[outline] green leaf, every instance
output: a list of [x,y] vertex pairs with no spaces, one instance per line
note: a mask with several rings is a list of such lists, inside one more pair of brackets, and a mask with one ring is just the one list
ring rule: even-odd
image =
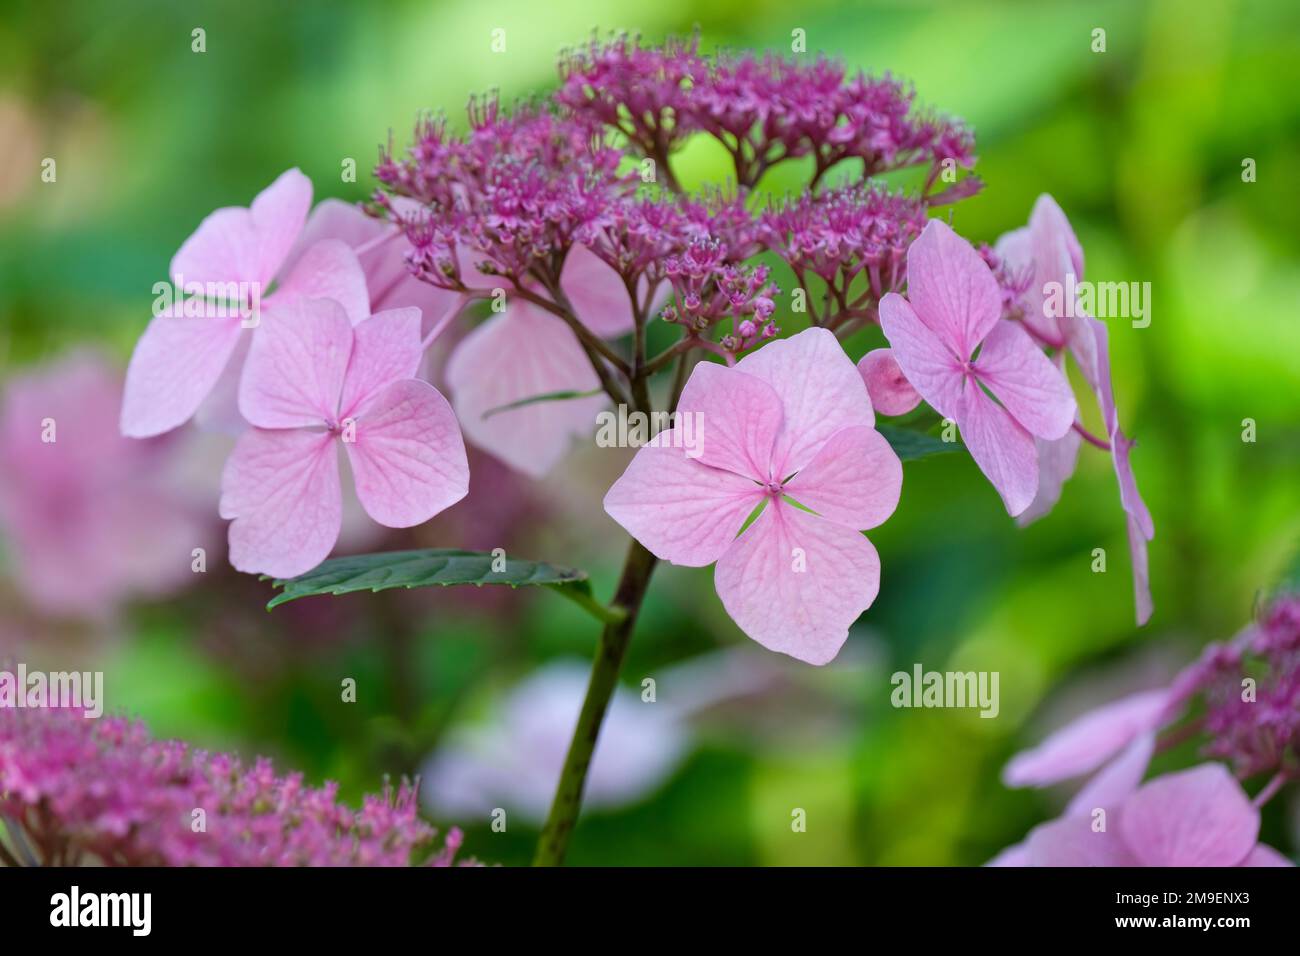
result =
[[939,438],[923,432],[891,425],[877,424],[876,428],[887,441],[902,461],[918,460],[932,455],[959,451],[964,448],[960,442],[946,442]]
[[546,393],[525,398],[488,409],[482,413],[481,418],[486,419],[500,413],[538,403],[552,401],[562,401],[595,396],[603,393],[603,389],[599,387],[588,391],[579,391],[569,390]]
[[283,590],[268,603],[268,610],[290,601],[309,596],[435,586],[468,585],[548,586],[573,600],[603,620],[619,612],[600,605],[592,596],[586,572],[580,570],[536,561],[506,558],[503,571],[493,571],[493,554],[453,549],[420,549],[340,557],[325,561],[315,569],[295,578],[274,580],[273,586]]

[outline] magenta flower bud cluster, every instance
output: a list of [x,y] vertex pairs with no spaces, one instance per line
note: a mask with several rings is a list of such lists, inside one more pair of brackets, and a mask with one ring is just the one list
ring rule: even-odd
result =
[[[782,256],[800,278],[816,275],[830,286],[826,308],[813,322],[836,327],[850,320],[873,321],[880,296],[903,287],[906,246],[919,235],[941,171],[949,194],[968,195],[980,186],[975,176],[956,181],[956,168],[974,164],[973,139],[966,126],[917,112],[910,89],[892,77],[849,76],[838,62],[723,52],[702,56],[696,39],[673,41],[654,49],[621,35],[568,53],[561,58],[561,86],[551,99],[505,109],[496,98],[470,100],[467,130],[455,135],[442,117],[422,119],[404,157],[386,149],[375,172],[382,186],[375,199],[383,215],[401,225],[409,241],[408,262],[414,275],[440,288],[468,294],[498,288],[530,297],[546,296],[550,311],[568,310],[561,273],[570,250],[581,245],[614,270],[627,290],[649,291],[645,304],[659,306],[658,294],[672,293],[660,316],[698,336],[729,317],[731,329],[716,345],[733,354],[775,335],[778,287],[751,258],[766,250]],[[733,157],[732,187],[687,195],[673,172],[669,155],[695,134],[715,137]],[[814,157],[810,186],[802,196],[764,212],[754,200],[754,188],[767,170],[782,161]],[[870,176],[913,166],[929,167],[921,193],[912,198],[866,182]],[[857,185],[815,192],[824,174],[839,163]]]
[[672,42],[661,48],[645,48],[635,38],[619,37],[608,43],[594,41],[562,58],[563,83],[556,99],[578,114],[615,128],[647,156],[662,159],[692,133],[703,132],[717,139],[731,156],[738,185],[751,188],[771,166],[788,159],[814,156],[817,177],[843,159],[860,159],[863,178],[890,170],[927,164],[936,172],[945,159],[968,169],[974,162],[974,136],[959,122],[915,111],[912,90],[891,76],[849,75],[842,64],[822,57],[804,63],[775,56],[721,51],[712,56],[700,55],[698,38]]
[[1205,706],[1204,731],[1208,738],[1206,754],[1229,761],[1242,778],[1276,770],[1294,774],[1300,758],[1300,595],[1289,595],[1276,601],[1257,623],[1232,644],[1211,646],[1193,673],[1194,684],[1203,696]]
[[[810,273],[819,277],[839,302],[841,314],[902,287],[908,246],[920,234],[927,221],[926,204],[918,199],[892,193],[876,185],[863,184],[819,193],[806,193],[766,212],[761,220],[763,245],[780,255],[799,276]],[[867,279],[855,302],[851,297],[850,286],[864,273]]]
[[423,853],[429,865],[450,866],[463,838],[453,829],[441,847],[435,846],[435,830],[419,818],[415,787],[405,782],[364,798],[360,811],[339,802],[335,783],[316,788],[305,786],[300,773],[278,776],[265,758],[247,767],[234,755],[196,750],[182,742],[153,740],[142,723],[115,716],[92,720],[67,709],[6,710],[0,723],[0,860],[9,865],[81,865],[360,866],[406,866]]

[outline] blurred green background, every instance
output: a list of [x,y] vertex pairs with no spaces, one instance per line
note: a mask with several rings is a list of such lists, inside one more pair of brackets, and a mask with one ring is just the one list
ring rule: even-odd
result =
[[[1122,426],[1138,440],[1133,465],[1157,526],[1150,561],[1156,611],[1150,626],[1135,630],[1122,512],[1108,459],[1087,449],[1054,514],[1019,531],[967,456],[943,456],[907,466],[900,511],[871,537],[882,557],[882,591],[838,661],[820,670],[767,654],[781,689],[706,713],[682,768],[631,806],[584,817],[569,859],[588,864],[979,864],[1060,808],[1059,794],[1005,791],[997,776],[1007,757],[1075,709],[1161,675],[1243,624],[1300,539],[1300,254],[1295,175],[1300,166],[1300,5],[1276,2],[897,3],[626,1],[313,3],[3,2],[0,18],[0,368],[6,378],[92,342],[124,365],[173,251],[213,207],[245,204],[284,168],[301,166],[321,197],[365,198],[379,142],[406,143],[417,112],[442,106],[457,123],[468,94],[496,86],[508,97],[551,88],[557,51],[601,31],[628,28],[651,40],[700,28],[703,44],[789,52],[792,29],[805,29],[810,49],[913,80],[920,102],[962,117],[975,127],[984,193],[956,207],[954,225],[970,239],[988,241],[1023,223],[1037,194],[1050,191],[1072,219],[1087,254],[1089,279],[1152,283],[1151,327],[1111,322],[1113,362]],[[276,758],[278,766],[340,781],[349,798],[378,788],[382,774],[414,773],[455,723],[493,708],[496,693],[550,658],[591,656],[596,627],[550,594],[432,594],[318,599],[265,614],[269,585],[233,575],[216,556],[208,574],[184,592],[91,624],[43,619],[11,589],[0,591],[0,609],[29,644],[28,658],[105,669],[110,708],[141,715],[157,734]],[[587,568],[607,596],[626,540],[598,503],[627,458],[623,452],[582,448],[542,483],[507,478],[480,508],[500,525],[484,542],[470,519],[439,521],[413,539],[429,545],[495,547]],[[660,569],[624,675],[631,688],[675,662],[724,646],[762,656],[723,614],[707,570]],[[1002,714],[891,709],[889,674],[919,661],[930,669],[998,670]],[[489,862],[526,863],[536,833],[521,821],[496,834],[487,819],[433,819],[467,829],[467,852]],[[1295,854],[1295,810],[1275,800],[1266,819],[1266,840]],[[689,148],[680,163],[688,185],[723,179],[719,156]],[[358,704],[339,704],[340,677],[358,678]],[[57,157],[57,183],[40,181],[42,158]],[[807,810],[807,833],[791,832],[793,807]],[[1106,574],[1089,569],[1095,547],[1109,554]],[[492,29],[505,28],[506,52],[489,52]],[[877,340],[863,333],[850,343],[854,359]],[[191,52],[193,28],[206,30],[206,53]],[[355,185],[339,176],[347,157],[360,167]],[[1257,421],[1257,442],[1242,442],[1244,418]],[[1243,159],[1256,160],[1257,182],[1242,182]],[[1091,51],[1096,27],[1106,29],[1106,53]]]

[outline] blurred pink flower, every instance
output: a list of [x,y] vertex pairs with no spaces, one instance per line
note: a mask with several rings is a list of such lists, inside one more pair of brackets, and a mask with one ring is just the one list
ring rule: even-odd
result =
[[171,260],[170,276],[187,294],[192,283],[211,288],[238,287],[245,301],[224,304],[217,315],[193,316],[183,302],[174,302],[152,320],[137,344],[128,369],[121,419],[122,434],[138,438],[157,435],[175,428],[191,418],[215,388],[220,396],[222,379],[239,375],[246,320],[237,311],[250,306],[249,289],[255,289],[260,305],[252,337],[256,337],[280,307],[303,296],[336,299],[355,322],[370,312],[366,278],[352,250],[342,240],[324,240],[304,252],[289,271],[283,267],[302,230],[311,204],[312,184],[300,171],[291,168],[258,195],[250,207],[224,207],[209,214]]
[[434,847],[435,831],[418,817],[416,788],[407,784],[365,797],[359,812],[339,803],[333,782],[317,790],[303,785],[301,773],[278,777],[267,759],[246,767],[233,755],[198,751],[181,742],[152,740],[143,724],[118,717],[89,720],[78,712],[56,709],[6,709],[0,712],[0,816],[5,822],[7,841],[0,839],[0,861],[10,865],[283,866],[407,866],[414,851],[435,850],[427,864],[450,867],[461,842],[460,832],[451,829],[442,848]]
[[[698,447],[685,449],[672,428],[641,449],[605,497],[605,511],[659,558],[677,564],[697,567],[716,562],[715,585],[726,611],[747,635],[764,646],[817,665],[833,659],[847,637],[849,627],[877,596],[880,570],[878,554],[861,530],[877,526],[895,511],[901,490],[902,468],[897,456],[874,427],[874,416],[863,380],[830,331],[814,328],[764,346],[730,369],[714,363],[697,364],[682,394],[677,415],[695,418]],[[745,520],[761,504],[764,508],[748,528]]]
[[[1063,372],[1066,353],[1072,356],[1096,398],[1106,431],[1106,441],[1119,485],[1132,564],[1137,624],[1147,623],[1153,610],[1149,584],[1147,544],[1154,536],[1154,523],[1137,487],[1129,456],[1134,442],[1125,436],[1119,425],[1110,370],[1108,329],[1105,323],[1082,313],[1074,302],[1070,314],[1056,315],[1050,290],[1071,288],[1083,278],[1084,253],[1064,212],[1050,195],[1044,194],[1036,200],[1028,225],[1000,237],[995,248],[1005,274],[1014,277],[1017,294],[1012,308],[1037,340],[1059,350],[1056,361]],[[1076,429],[1057,439],[1042,435],[1038,440],[1040,467],[1038,491],[1032,503],[1018,518],[1025,525],[1050,512],[1060,497],[1063,483],[1074,473],[1081,437]]]
[[[463,820],[487,816],[497,806],[534,824],[545,819],[585,694],[590,665],[575,659],[550,662],[514,685],[495,705],[487,718],[457,725],[422,769],[421,801],[434,813]],[[690,719],[699,712],[722,701],[766,691],[776,682],[780,674],[760,652],[740,653],[738,648],[695,658],[656,673],[656,700],[647,702],[623,686],[616,690],[596,748],[584,793],[584,807],[611,810],[634,803],[660,788],[681,763],[693,745]]]
[[361,504],[376,522],[391,527],[407,527],[424,522],[466,495],[469,475],[463,440],[449,404],[433,386],[414,378],[423,355],[419,310],[410,307],[372,315],[354,327],[342,307],[330,299],[296,299],[254,340],[240,392],[240,411],[253,427],[242,435],[223,472],[220,513],[232,521],[229,534],[231,563],[239,570],[292,578],[325,560],[339,537],[342,503],[337,447],[345,448]]
[[122,377],[99,355],[82,352],[13,379],[5,387],[0,415],[0,444],[6,451],[0,473],[0,529],[9,547],[11,572],[25,597],[41,612],[54,615],[95,616],[110,614],[120,602],[136,596],[161,596],[192,580],[192,550],[211,545],[212,526],[201,519],[175,468],[178,446],[174,438],[136,442],[122,438],[117,429]]
[[[487,721],[459,726],[422,769],[422,799],[434,812],[464,820],[487,816],[497,806],[534,824],[545,820],[585,693],[589,666],[578,661],[561,661],[544,666],[514,687]],[[599,738],[586,785],[584,805],[594,810],[630,804],[655,790],[677,768],[687,749],[688,731],[668,705],[642,703],[634,692],[621,688],[615,692]]]
[[1009,787],[1042,786],[1090,773],[1141,736],[1153,734],[1171,715],[1171,694],[1166,688],[1136,693],[1091,711],[1050,736],[1035,748],[1018,754],[1007,764],[1002,779]]
[[1024,842],[1001,853],[991,864],[1002,866],[1201,867],[1263,866],[1289,866],[1294,865],[1274,849],[1258,842],[1260,812],[1224,766],[1213,763],[1158,777],[1126,794],[1114,794],[1106,806],[1077,807],[1058,819],[1034,828]]
[[972,246],[939,220],[931,220],[908,251],[908,298],[890,292],[880,302],[880,322],[898,363],[913,386],[940,414],[955,421],[973,458],[1001,495],[1010,515],[1018,515],[1031,504],[1038,485],[1038,462],[1034,438],[1059,439],[1072,427],[1076,405],[1066,380],[1019,325],[1001,320],[1002,296],[993,273]]
[[[1212,644],[1162,688],[1132,694],[1084,714],[1034,748],[1014,756],[1002,775],[1008,786],[1041,786],[1092,773],[1060,819],[1037,829],[1039,860],[1097,859],[1100,865],[1129,865],[1112,862],[1132,857],[1144,865],[1178,865],[1150,861],[1210,851],[1177,828],[1191,828],[1193,811],[1219,813],[1225,826],[1234,813],[1242,828],[1240,786],[1217,764],[1155,780],[1138,789],[1157,747],[1156,733],[1173,726],[1172,742],[1202,738],[1201,754],[1228,761],[1240,780],[1270,774],[1250,810],[1258,830],[1258,809],[1292,780],[1300,732],[1300,595],[1284,592],[1274,598],[1259,619],[1228,642]],[[1132,811],[1123,842],[1087,839],[1092,811],[1135,805],[1147,816]],[[1249,854],[1219,863],[1185,862],[1181,865],[1234,865],[1235,860],[1248,859],[1244,865],[1277,865],[1274,852],[1263,846]],[[1030,840],[999,855],[997,865],[1024,865],[1035,845],[1033,833]],[[1162,836],[1152,821],[1160,815],[1162,801],[1168,802],[1168,832]],[[1189,711],[1197,716],[1179,724]],[[1183,838],[1189,846],[1175,846]]]

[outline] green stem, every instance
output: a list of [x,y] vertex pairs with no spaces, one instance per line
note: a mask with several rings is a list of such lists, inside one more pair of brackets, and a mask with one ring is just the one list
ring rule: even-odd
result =
[[617,624],[623,621],[627,616],[626,611],[618,607],[607,606],[597,601],[585,587],[578,587],[568,584],[554,584],[545,586],[573,602],[590,614],[603,624]]
[[633,540],[628,551],[612,606],[625,614],[620,621],[606,623],[602,631],[582,709],[568,750],[558,786],[534,859],[534,866],[558,866],[562,864],[580,811],[585,781],[602,723],[618,681],[618,677],[631,635],[657,559],[638,542]]

